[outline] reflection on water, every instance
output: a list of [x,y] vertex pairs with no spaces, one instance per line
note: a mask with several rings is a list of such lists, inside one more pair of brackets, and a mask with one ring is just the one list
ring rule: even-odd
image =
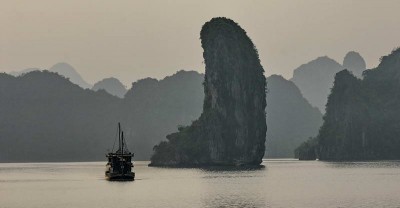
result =
[[213,167],[205,169],[202,169],[204,175],[202,178],[206,194],[202,198],[202,207],[266,207],[265,197],[262,193],[254,194],[261,191],[258,189],[263,187],[260,184],[265,176],[265,166],[260,166],[258,167]]
[[202,208],[203,207],[244,207],[266,207],[265,199],[256,197],[257,196],[251,195],[237,195],[233,194],[233,195],[228,194],[220,195],[213,195],[213,193],[209,193],[203,200]]
[[333,168],[400,168],[400,162],[399,160],[395,160],[393,161],[364,161],[344,162],[326,162],[324,163]]
[[105,162],[85,163],[40,163],[18,164],[0,164],[0,207],[36,207],[40,208],[55,207],[113,207],[117,205],[121,207],[400,207],[400,161],[358,162],[335,162],[280,160],[267,160],[262,164],[266,167],[250,168],[229,168],[223,167],[197,168],[161,168],[147,167],[147,162],[137,162],[135,166],[137,180],[132,182],[109,182],[104,179]]
[[265,169],[265,165],[261,165],[257,166],[232,166],[234,167],[226,166],[214,166],[198,168],[205,171],[212,171],[219,172],[224,171],[222,172],[231,171],[237,172],[242,171],[254,171],[261,170]]

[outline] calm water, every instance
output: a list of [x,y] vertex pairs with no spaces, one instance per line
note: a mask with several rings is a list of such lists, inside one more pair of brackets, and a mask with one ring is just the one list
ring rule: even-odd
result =
[[95,208],[126,207],[319,207],[400,207],[400,161],[382,162],[363,162],[337,163],[313,161],[277,160],[268,160],[263,163],[265,168],[257,170],[177,169],[147,167],[147,162],[137,162],[135,167],[137,180],[133,182],[109,182],[104,179],[104,162],[84,163],[50,163],[0,164],[0,207],[32,207],[45,208],[64,207],[68,208],[75,207]]

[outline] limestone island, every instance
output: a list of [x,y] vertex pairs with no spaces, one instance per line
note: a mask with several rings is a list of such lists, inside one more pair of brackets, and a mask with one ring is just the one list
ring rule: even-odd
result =
[[154,153],[151,158],[150,166],[196,167],[201,166],[260,166],[264,154],[266,133],[267,129],[265,109],[266,105],[266,80],[264,76],[264,70],[261,65],[256,47],[243,29],[235,22],[227,18],[217,17],[204,24],[200,36],[205,66],[204,91],[205,95],[202,115],[189,126],[178,127],[178,132],[167,135],[167,141],[163,141],[153,147]]

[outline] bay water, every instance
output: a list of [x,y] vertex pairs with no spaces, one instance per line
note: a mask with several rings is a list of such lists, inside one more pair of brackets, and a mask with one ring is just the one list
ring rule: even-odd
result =
[[131,182],[110,182],[104,178],[105,162],[53,163],[0,163],[0,208],[24,208],[28,207],[41,208],[75,208],[148,207],[306,207],[334,207],[400,207],[400,161],[346,162],[301,161],[295,160],[277,159],[277,160],[263,160],[263,168],[251,169],[221,168],[166,168],[148,167],[148,161],[135,162],[136,180]]

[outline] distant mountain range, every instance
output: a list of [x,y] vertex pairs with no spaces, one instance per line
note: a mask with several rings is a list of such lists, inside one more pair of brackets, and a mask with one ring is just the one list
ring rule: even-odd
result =
[[[357,78],[362,78],[362,73],[366,68],[366,63],[360,54],[351,50],[344,56],[343,65],[326,56],[316,58],[316,59],[300,66],[294,70],[293,77],[289,80],[297,85],[303,95],[312,106],[318,107],[321,112],[324,114],[327,97],[332,87],[335,74],[345,68],[352,72]],[[92,86],[84,80],[81,76],[72,66],[67,63],[57,63],[48,70],[54,72],[55,72],[67,78],[72,82],[80,86],[85,89],[91,89],[95,91],[102,89],[111,94],[121,98],[124,96],[127,91],[126,87],[118,80],[114,78],[106,78],[96,83]],[[16,72],[10,72],[9,74],[16,76],[24,73],[42,69],[36,68],[30,68]]]
[[[139,160],[148,160],[152,152],[153,146],[165,138],[167,134],[175,132],[179,125],[188,125],[200,115],[202,109],[204,94],[202,89],[203,75],[193,71],[180,71],[173,75],[160,80],[148,78],[134,82],[129,90],[116,78],[107,78],[98,82],[92,87],[86,82],[82,78],[73,67],[65,63],[59,63],[50,68],[49,71],[38,72],[36,68],[27,69],[12,75],[22,75],[15,78],[6,74],[1,74],[0,108],[3,113],[0,119],[0,138],[8,138],[1,141],[7,148],[0,155],[0,160],[7,161],[23,161],[25,156],[17,157],[10,153],[22,147],[28,148],[36,147],[25,151],[36,155],[28,160],[41,161],[49,160],[46,153],[36,151],[44,142],[49,151],[60,148],[60,144],[77,153],[73,155],[49,153],[54,161],[63,161],[94,160],[103,159],[97,156],[104,154],[105,149],[109,148],[113,136],[108,131],[113,130],[117,122],[121,121],[125,127],[127,137],[127,141]],[[307,139],[316,135],[322,122],[322,115],[318,109],[311,106],[323,107],[333,81],[334,74],[345,66],[359,77],[366,66],[360,54],[350,51],[346,56],[342,65],[327,57],[321,57],[297,68],[291,81],[285,80],[282,76],[273,75],[267,78],[268,87],[267,104],[267,122],[268,128],[266,146],[266,157],[292,157],[294,148]],[[86,129],[93,132],[93,136],[88,136],[88,132],[81,129]],[[51,87],[52,91],[44,88],[44,86]],[[13,130],[20,133],[13,134]],[[54,139],[58,133],[58,139]]]
[[314,106],[319,108],[321,112],[325,113],[325,107],[328,96],[333,85],[334,77],[336,73],[346,68],[359,78],[361,78],[362,71],[366,70],[366,65],[364,59],[356,52],[352,51],[347,53],[343,61],[343,65],[328,57],[327,56],[319,57],[318,58],[300,66],[294,70],[293,75],[292,81],[298,86],[302,93],[305,98]]
[[178,125],[187,125],[200,114],[202,101],[202,87],[203,75],[196,72],[181,71],[160,81],[148,78],[134,83],[132,88],[127,94],[125,99],[121,99],[102,90],[96,92],[82,88],[72,83],[67,79],[55,73],[43,70],[45,71],[34,71],[15,77],[4,73],[0,74],[0,127],[0,162],[33,161],[84,161],[103,160],[107,149],[112,149],[115,135],[117,121],[121,121],[127,138],[128,146],[136,155],[136,160],[148,160],[153,146],[164,138],[169,133],[175,131]]
[[106,149],[112,147],[116,124],[120,117],[116,110],[121,103],[121,99],[104,92],[96,92],[82,88],[56,73],[47,71],[32,71],[17,77],[12,76],[4,73],[0,74],[0,162],[60,161],[76,161],[103,160]]
[[[92,86],[84,80],[81,76],[70,64],[66,63],[57,63],[48,69],[48,71],[55,72],[67,78],[73,83],[78,85],[84,89],[90,89]],[[40,71],[43,69],[35,68],[29,68],[24,70],[12,72],[8,73],[14,76],[18,76],[32,71]]]
[[[116,122],[121,121],[126,134],[128,145],[135,154],[137,160],[148,160],[152,152],[153,146],[164,139],[166,135],[175,131],[179,125],[188,125],[200,115],[202,109],[204,94],[202,87],[203,75],[193,71],[180,71],[161,80],[146,78],[133,83],[123,99],[111,95],[104,90],[93,91],[79,87],[67,79],[53,72],[45,71],[34,71],[15,77],[4,73],[0,75],[0,142],[0,161],[75,161],[102,160],[106,149],[111,149],[115,138]],[[293,157],[293,147],[311,136],[315,136],[315,132],[319,128],[321,116],[317,109],[311,107],[301,94],[295,85],[279,76],[272,76],[267,79],[269,91],[267,97],[267,157]],[[104,85],[99,82],[99,89],[105,89]],[[111,79],[114,83],[118,80]]]

